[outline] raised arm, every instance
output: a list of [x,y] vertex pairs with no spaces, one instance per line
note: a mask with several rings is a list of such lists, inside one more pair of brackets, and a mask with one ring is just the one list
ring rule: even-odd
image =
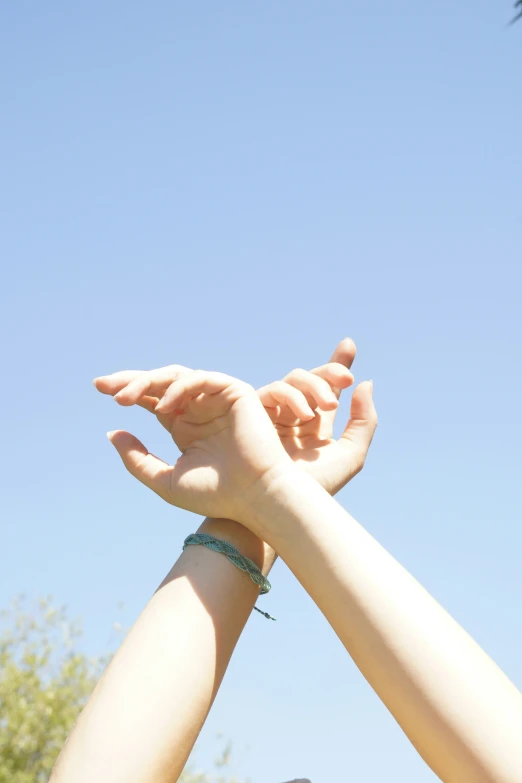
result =
[[[178,779],[209,711],[243,627],[259,595],[259,589],[223,556],[199,546],[186,548],[141,615],[99,683],[63,751],[51,778],[52,783],[171,783]],[[335,396],[353,380],[346,367],[353,362],[355,347],[351,341],[342,341],[332,358],[333,362],[311,373],[293,372],[284,383],[271,384],[259,393],[291,451],[299,445],[289,434],[297,413],[308,418],[307,437],[310,448],[298,450],[301,456],[313,453],[315,470],[333,461],[334,442],[329,442],[336,408]],[[117,396],[122,405],[138,402],[153,412],[159,400],[155,396],[171,384],[172,367],[153,373],[121,373],[96,382],[101,391]],[[353,447],[348,442],[336,460],[336,483],[340,487],[361,468],[375,425],[370,420],[365,429],[359,416],[372,401],[363,388],[355,397],[352,418],[346,433],[354,433]],[[274,551],[243,525],[223,518],[207,518],[199,530],[230,543],[259,566],[266,576],[275,558]],[[113,439],[119,449],[131,450],[137,445],[132,436],[120,435]],[[168,430],[174,424],[171,415],[157,416]],[[308,407],[308,401],[316,410],[315,416]],[[321,427],[322,440],[315,437]],[[333,470],[325,470],[325,475],[334,475]]]
[[306,475],[291,471],[266,484],[248,518],[252,528],[275,548],[325,615],[361,672],[382,700],[428,765],[445,783],[519,783],[522,779],[522,695],[492,660],[419,583],[316,483]]
[[445,783],[519,783],[522,779],[522,695],[495,664],[441,606],[395,560],[310,477],[299,471],[282,451],[255,394],[245,384],[218,374],[198,372],[175,381],[163,397],[158,409],[164,414],[171,410],[181,411],[173,434],[183,453],[175,466],[167,466],[121,433],[117,447],[130,472],[168,501],[203,514],[220,507],[262,539],[268,542],[285,560],[328,619],[353,659],[429,766]]
[[[226,558],[200,546],[191,546],[184,551],[147,605],[102,677],[67,742],[51,776],[52,783],[175,783],[184,767],[214,699],[237,641],[259,595],[259,590],[245,574],[231,565]],[[206,520],[199,529],[229,542],[258,565],[266,576],[274,560],[274,553],[241,524],[227,520]]]

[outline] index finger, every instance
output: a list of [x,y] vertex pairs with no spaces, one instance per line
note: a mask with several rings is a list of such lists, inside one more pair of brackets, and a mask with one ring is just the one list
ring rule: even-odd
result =
[[[357,352],[355,342],[350,338],[343,338],[338,344],[332,355],[330,362],[342,365],[347,368],[351,368]],[[332,385],[332,389],[338,398],[340,397],[343,386]]]
[[343,338],[339,343],[333,353],[330,362],[341,364],[348,368],[351,368],[356,355],[357,350],[354,341],[350,338]]
[[179,376],[180,373],[189,371],[189,368],[179,365],[170,365],[160,368],[146,371],[126,370],[95,378],[93,382],[97,390],[105,394],[114,395],[121,391],[131,384],[137,388],[142,395],[148,391],[154,394],[158,395]]

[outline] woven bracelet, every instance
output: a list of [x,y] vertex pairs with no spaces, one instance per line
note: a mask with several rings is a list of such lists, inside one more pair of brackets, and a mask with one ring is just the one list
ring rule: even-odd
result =
[[[218,539],[205,533],[196,533],[188,536],[185,540],[183,546],[183,550],[192,545],[202,545],[218,553],[223,554],[228,558],[231,563],[241,570],[247,573],[252,581],[260,588],[260,595],[267,594],[271,588],[271,584],[254,562],[239,552],[235,547],[225,540]],[[254,606],[255,610],[262,614],[268,619],[276,620],[273,617]]]

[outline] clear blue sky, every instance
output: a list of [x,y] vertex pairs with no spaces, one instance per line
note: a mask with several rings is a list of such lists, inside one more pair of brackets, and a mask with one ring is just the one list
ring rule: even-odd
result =
[[[165,459],[175,454],[169,440],[143,410],[122,410],[91,387],[93,376],[124,368],[148,368],[174,362],[229,372],[260,386],[295,367],[322,364],[340,338],[349,334],[358,342],[357,379],[373,378],[381,422],[365,472],[343,491],[340,500],[451,612],[522,688],[521,572],[522,200],[522,24],[507,29],[512,2],[381,0],[366,4],[336,0],[195,2],[5,2],[0,13],[0,62],[2,77],[0,248],[2,267],[0,318],[3,337],[1,492],[2,559],[1,604],[20,592],[52,594],[84,618],[86,650],[106,651],[115,618],[131,624],[199,521],[165,504],[126,474],[105,436],[107,429],[128,428]],[[236,772],[256,783],[271,783],[307,775],[315,783],[334,780],[422,783],[435,780],[355,668],[323,618],[281,562],[273,573],[273,591],[262,603],[279,621],[252,616],[198,746],[202,765],[213,755],[217,730],[235,740]]]

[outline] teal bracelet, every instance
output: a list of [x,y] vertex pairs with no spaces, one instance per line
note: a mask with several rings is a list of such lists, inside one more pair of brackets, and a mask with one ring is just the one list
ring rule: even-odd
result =
[[[267,594],[271,588],[271,584],[254,562],[242,554],[232,545],[229,542],[216,538],[205,533],[196,533],[188,536],[185,540],[183,546],[183,550],[192,545],[202,545],[218,553],[224,554],[229,560],[232,563],[241,570],[247,573],[252,581],[260,588],[260,595]],[[262,614],[268,619],[276,620],[273,617],[254,606],[255,610]]]

